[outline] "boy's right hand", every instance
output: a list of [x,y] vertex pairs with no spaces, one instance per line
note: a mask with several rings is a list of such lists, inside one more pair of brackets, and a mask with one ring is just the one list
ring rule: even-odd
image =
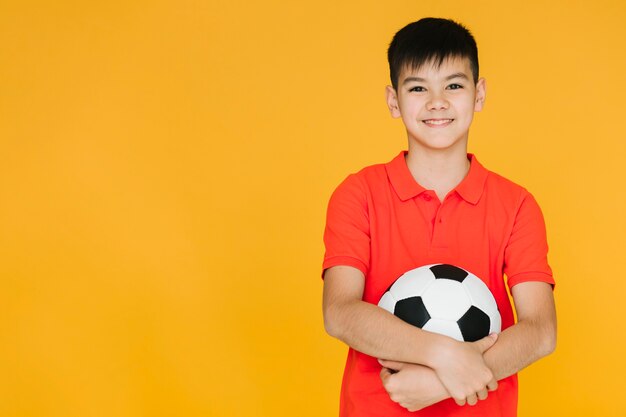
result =
[[455,340],[440,349],[434,359],[432,367],[450,395],[460,407],[466,404],[474,405],[480,400],[487,398],[488,391],[493,391],[497,388],[498,384],[483,358],[483,353],[491,347],[498,340],[495,333],[475,342],[459,342]]

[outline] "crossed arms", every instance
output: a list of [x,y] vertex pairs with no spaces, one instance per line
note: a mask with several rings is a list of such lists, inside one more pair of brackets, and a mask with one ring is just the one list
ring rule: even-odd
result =
[[412,412],[451,397],[460,405],[468,404],[473,405],[479,400],[487,398],[488,392],[497,389],[497,381],[513,374],[552,352],[556,344],[556,316],[552,289],[549,284],[541,282],[524,282],[513,286],[512,291],[518,322],[501,333],[497,338],[488,337],[472,343],[459,342],[447,337],[424,331],[406,323],[384,310],[372,304],[362,301],[365,277],[361,271],[349,266],[335,266],[326,270],[324,277],[323,312],[326,331],[332,336],[344,342],[356,350],[381,359],[381,380],[391,399]]

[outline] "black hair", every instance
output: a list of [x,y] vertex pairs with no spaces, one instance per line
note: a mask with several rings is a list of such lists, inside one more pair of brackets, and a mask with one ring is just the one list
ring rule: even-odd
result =
[[446,58],[468,58],[473,75],[474,83],[478,81],[479,68],[477,47],[475,39],[467,28],[453,20],[429,17],[421,19],[407,25],[396,33],[388,49],[388,57],[392,87],[397,90],[398,79],[403,68],[410,68],[416,70],[426,63],[433,62],[436,66],[440,66]]

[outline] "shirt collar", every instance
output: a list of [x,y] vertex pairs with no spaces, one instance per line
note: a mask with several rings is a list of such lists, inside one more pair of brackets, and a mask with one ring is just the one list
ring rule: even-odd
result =
[[[415,181],[406,164],[405,157],[408,151],[403,150],[392,160],[385,165],[388,177],[395,191],[403,202],[427,191],[425,188]],[[479,200],[483,192],[484,186],[488,173],[488,171],[481,165],[473,154],[468,153],[468,157],[470,161],[470,168],[468,173],[464,179],[457,185],[453,191],[457,193],[462,198],[468,202],[475,205]]]

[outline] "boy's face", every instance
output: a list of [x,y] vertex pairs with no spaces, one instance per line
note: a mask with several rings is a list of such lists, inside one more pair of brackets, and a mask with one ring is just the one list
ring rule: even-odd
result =
[[387,102],[392,116],[396,118],[401,117],[405,125],[410,142],[422,148],[443,150],[458,146],[466,150],[468,134],[474,112],[482,109],[485,97],[485,80],[481,78],[475,85],[468,58],[450,58],[443,61],[442,65],[437,67],[428,62],[418,70],[404,69],[399,75],[397,91],[387,85]]

